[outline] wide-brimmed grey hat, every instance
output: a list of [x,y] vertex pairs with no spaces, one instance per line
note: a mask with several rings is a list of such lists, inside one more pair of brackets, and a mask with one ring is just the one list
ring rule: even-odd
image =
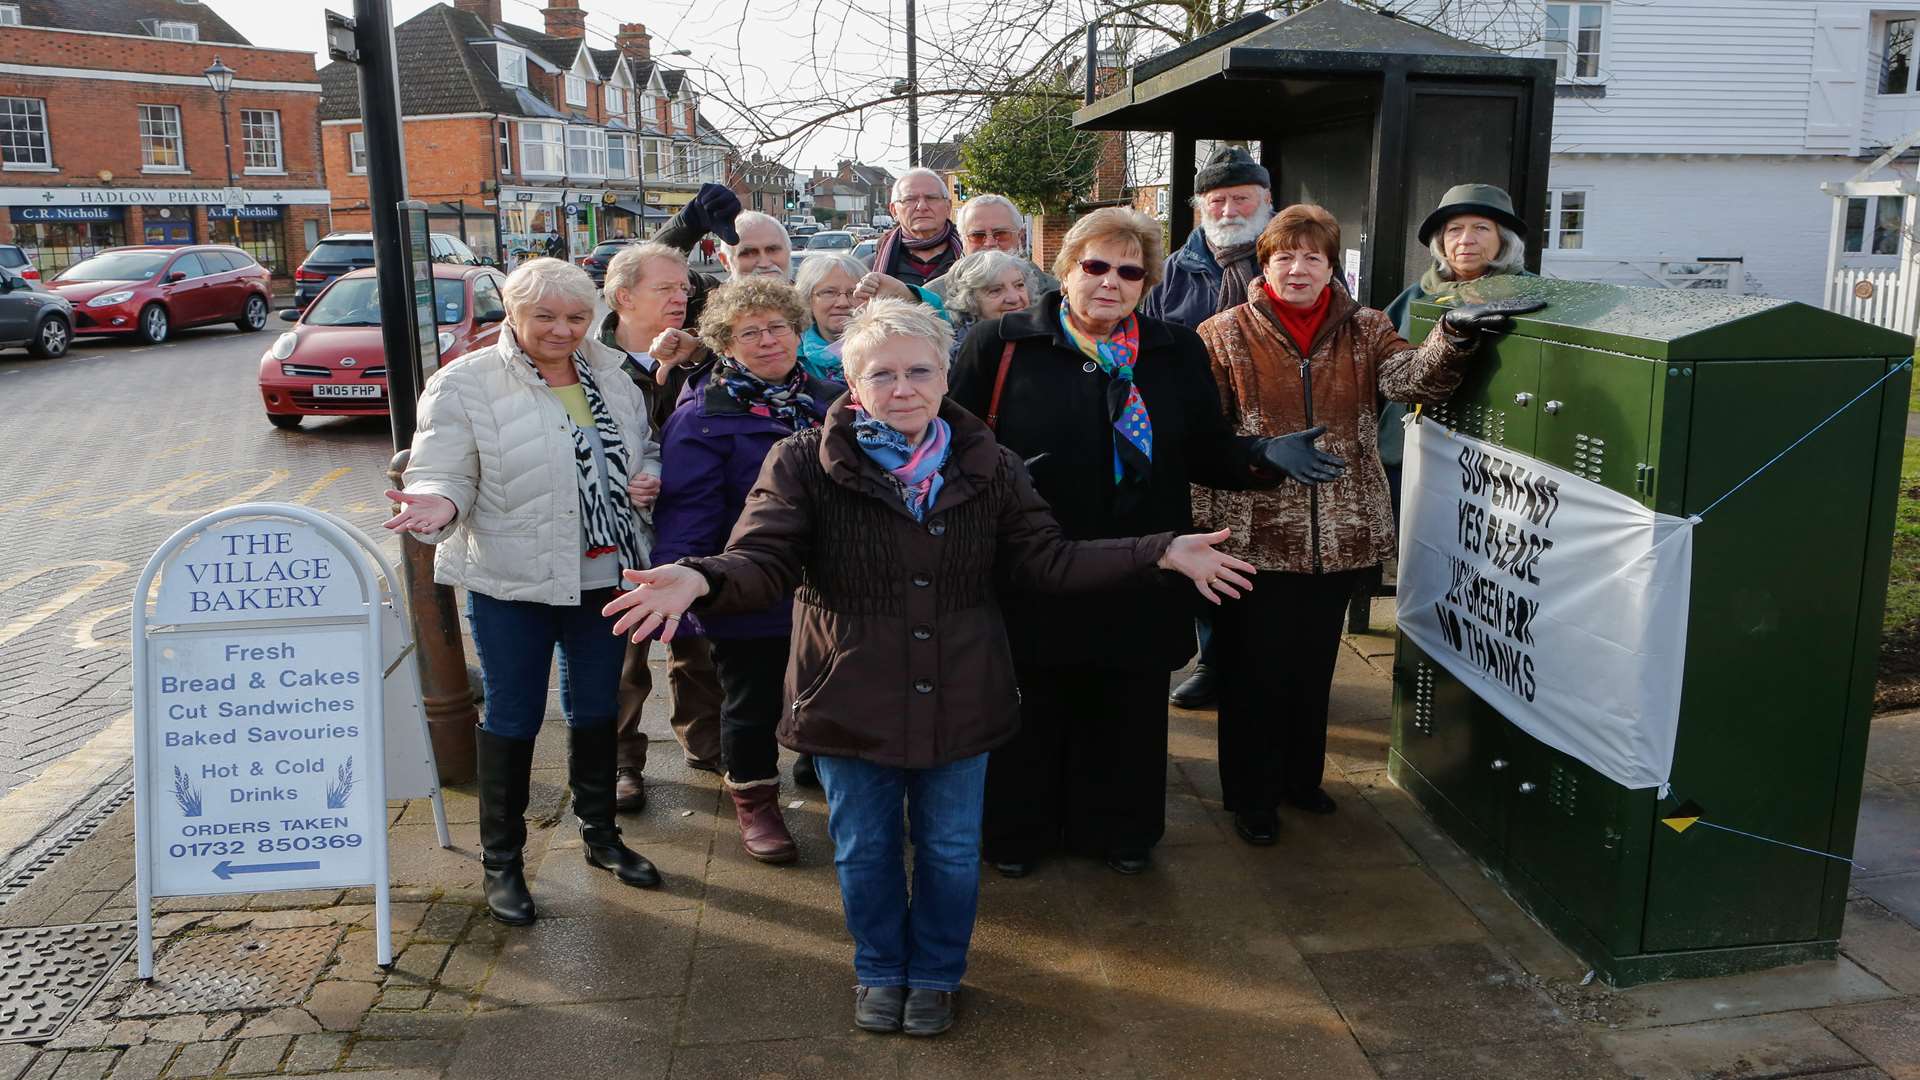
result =
[[1511,198],[1504,190],[1496,186],[1483,184],[1460,184],[1449,189],[1442,198],[1441,204],[1426,217],[1420,226],[1417,235],[1422,244],[1430,243],[1431,235],[1453,217],[1465,214],[1475,214],[1489,218],[1511,229],[1523,238],[1528,237],[1528,226],[1514,212]]

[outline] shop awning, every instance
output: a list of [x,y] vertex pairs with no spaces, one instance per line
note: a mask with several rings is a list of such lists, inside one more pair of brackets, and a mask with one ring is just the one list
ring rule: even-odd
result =
[[613,205],[617,208],[631,214],[641,217],[643,221],[664,223],[672,216],[667,212],[659,208],[651,206],[645,206],[637,200],[631,199],[617,199]]

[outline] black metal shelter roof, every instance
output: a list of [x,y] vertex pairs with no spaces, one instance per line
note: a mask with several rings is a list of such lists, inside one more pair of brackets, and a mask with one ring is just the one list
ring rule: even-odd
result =
[[1203,117],[1218,116],[1222,127],[1244,127],[1246,102],[1235,82],[1251,78],[1279,84],[1283,94],[1313,94],[1322,106],[1346,82],[1357,97],[1390,66],[1412,73],[1491,78],[1534,79],[1545,60],[1509,56],[1400,18],[1365,10],[1339,0],[1324,1],[1279,21],[1263,15],[1250,15],[1184,46],[1133,65],[1127,87],[1077,111],[1074,126],[1088,130],[1201,130],[1208,126]]

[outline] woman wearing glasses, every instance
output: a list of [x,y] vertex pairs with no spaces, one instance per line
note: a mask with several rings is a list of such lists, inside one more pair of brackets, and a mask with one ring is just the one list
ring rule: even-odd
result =
[[[1313,449],[1314,430],[1275,438],[1235,437],[1223,417],[1207,353],[1191,329],[1136,314],[1143,293],[1158,280],[1164,253],[1159,223],[1129,208],[1105,208],[1081,218],[1067,234],[1053,268],[1064,284],[1030,309],[983,322],[972,331],[956,360],[951,397],[992,426],[999,441],[1027,461],[1034,483],[1069,539],[1085,540],[1191,529],[1189,484],[1239,489],[1274,486],[1284,474],[1309,484],[1339,475],[1342,463]],[[1193,654],[1192,601],[1179,590],[1139,583],[1064,599],[1009,589],[1003,597],[1021,692],[1020,734],[994,753],[987,782],[985,856],[1006,876],[1025,876],[1039,858],[1058,848],[1100,858],[1123,875],[1143,872],[1164,830],[1168,676]]]
[[[662,441],[663,484],[655,510],[654,565],[721,552],[771,448],[786,436],[818,426],[828,404],[843,388],[814,379],[796,360],[796,344],[805,310],[795,289],[776,278],[752,274],[710,292],[699,323],[700,337],[721,357],[703,383],[692,386],[664,427]],[[743,844],[750,856],[767,863],[793,862],[798,852],[780,811],[775,727],[780,718],[791,627],[791,600],[784,594],[755,610],[707,617],[681,631],[697,630],[708,638],[721,692],[721,746],[725,784],[735,807]]]
[[[826,794],[845,918],[855,945],[855,1024],[865,1029],[929,1036],[947,1029],[966,967],[977,897],[981,811],[988,755],[1014,732],[1018,702],[995,580],[1036,592],[1118,587],[1129,581],[1164,578],[1155,567],[1184,574],[1210,600],[1249,588],[1241,564],[1213,552],[1225,534],[1067,542],[1019,463],[974,416],[944,400],[951,329],[924,305],[879,298],[853,317],[842,338],[852,390],[823,422],[773,448],[725,553],[627,575],[640,588],[608,609],[618,632],[672,636],[709,612],[760,609],[798,589],[782,744],[813,753]],[[910,890],[903,860],[909,828],[914,849]]]

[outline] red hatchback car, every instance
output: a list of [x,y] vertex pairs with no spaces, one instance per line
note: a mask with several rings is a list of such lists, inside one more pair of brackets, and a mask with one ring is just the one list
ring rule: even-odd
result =
[[166,340],[175,329],[229,321],[245,331],[259,331],[267,324],[270,298],[270,272],[239,248],[223,245],[191,245],[182,247],[137,246],[108,249],[68,268],[47,284],[49,290],[68,299],[73,306],[75,335],[132,334],[148,345]]
[[[355,416],[387,414],[386,362],[381,330],[377,277],[368,267],[337,278],[303,311],[283,310],[281,318],[295,323],[295,328],[281,335],[262,358],[259,381],[269,423],[281,428],[296,428],[305,416]],[[433,263],[439,365],[494,342],[505,317],[501,273],[491,268]],[[428,374],[435,369],[434,359],[427,357]]]

